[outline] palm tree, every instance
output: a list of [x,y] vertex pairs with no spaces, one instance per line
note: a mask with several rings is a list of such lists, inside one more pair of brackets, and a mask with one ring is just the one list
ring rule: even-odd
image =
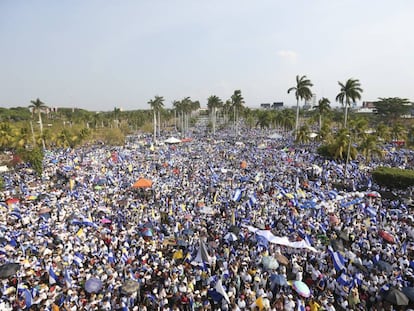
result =
[[381,123],[377,125],[376,132],[377,137],[381,139],[382,141],[389,142],[391,139],[391,128],[387,125],[383,123]]
[[[174,122],[175,126],[175,131],[177,131],[177,114],[179,118],[181,113],[182,109],[181,101],[175,100],[172,102],[172,106],[174,107],[175,114],[175,118]],[[181,118],[179,121],[180,126],[181,128]],[[182,129],[181,130],[182,132]]]
[[347,80],[345,84],[338,82],[338,83],[340,87],[340,92],[336,97],[336,101],[341,103],[344,108],[345,108],[344,123],[344,128],[346,128],[347,127],[348,109],[351,103],[355,102],[357,100],[361,99],[361,94],[363,90],[360,83],[358,79],[355,79],[351,78]]
[[359,117],[349,123],[349,130],[351,133],[355,141],[363,141],[368,137],[369,129],[369,124],[367,119],[362,117]]
[[383,149],[379,146],[378,142],[377,137],[373,135],[368,135],[362,142],[359,147],[360,150],[362,155],[364,156],[366,163],[370,162],[373,156],[377,156],[378,158],[382,158],[383,156]]
[[295,97],[297,102],[296,111],[295,133],[295,140],[298,131],[299,123],[299,100],[310,100],[313,96],[310,88],[313,86],[313,85],[309,79],[307,79],[306,75],[301,77],[298,74],[296,77],[296,86],[289,88],[287,92],[288,94],[291,92],[295,92]]
[[213,135],[215,135],[216,130],[216,126],[217,108],[218,108],[222,107],[223,103],[221,99],[217,96],[215,95],[211,95],[207,100],[207,106],[209,110],[210,112],[211,110],[212,121],[213,131]]
[[12,126],[8,123],[0,123],[0,149],[6,149],[11,147],[13,143],[14,134],[14,130]]
[[303,125],[297,132],[296,138],[296,142],[299,143],[308,143],[310,140],[310,131],[308,126],[307,125]]
[[318,110],[317,111],[319,116],[319,132],[321,131],[322,127],[322,115],[325,115],[331,110],[330,103],[329,99],[323,97],[318,101],[318,105],[314,107]]
[[156,95],[154,98],[155,99],[150,100],[148,103],[153,111],[154,132],[154,142],[156,142],[157,132],[157,113],[161,110],[163,106],[164,98],[161,96]]
[[333,145],[334,151],[333,149],[334,158],[336,159],[347,160],[356,158],[357,154],[357,149],[353,146],[351,133],[346,129],[341,129],[337,135],[335,141]]
[[400,122],[396,122],[393,126],[391,130],[392,138],[394,140],[405,140],[407,136],[407,131],[405,126],[401,123]]
[[[48,108],[47,107],[46,104],[39,100],[39,98],[37,98],[37,99],[33,101],[34,100],[30,101],[32,105],[29,105],[29,108],[31,108],[33,113],[38,113],[39,123],[40,130],[41,132],[41,136],[43,133],[43,125],[41,115],[42,111],[43,111]],[[45,149],[45,145],[44,140],[42,140],[43,148],[44,149]]]
[[235,90],[231,98],[232,107],[234,112],[234,127],[236,135],[238,135],[238,127],[239,111],[242,109],[245,102],[243,96],[242,98],[241,90]]
[[258,126],[262,129],[269,128],[271,123],[271,115],[269,111],[263,110],[259,110],[257,113],[257,119],[256,126]]

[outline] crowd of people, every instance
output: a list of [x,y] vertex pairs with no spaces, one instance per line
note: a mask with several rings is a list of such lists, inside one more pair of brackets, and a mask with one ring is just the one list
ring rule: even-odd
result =
[[42,177],[37,176],[29,166],[22,164],[12,171],[4,173],[5,189],[1,194],[0,219],[0,248],[1,310],[309,310],[407,310],[414,299],[413,222],[409,193],[396,193],[377,187],[369,172],[378,165],[412,168],[414,153],[403,149],[387,148],[384,160],[366,163],[361,159],[344,164],[322,158],[315,151],[315,146],[297,146],[286,139],[268,139],[258,133],[246,133],[237,139],[225,136],[215,139],[199,137],[172,144],[130,143],[122,147],[94,146],[46,151]]

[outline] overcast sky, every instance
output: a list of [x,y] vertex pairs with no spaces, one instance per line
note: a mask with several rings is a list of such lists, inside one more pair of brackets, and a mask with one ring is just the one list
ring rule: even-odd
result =
[[94,0],[30,0],[24,1],[0,0],[0,106],[5,107],[28,106],[31,100],[39,98],[51,107],[74,107],[92,110],[112,110],[115,106],[125,110],[149,108],[148,101],[157,94],[165,97],[165,107],[171,107],[171,102],[188,96],[206,106],[206,99],[214,94],[226,101],[237,88],[241,90],[247,106],[258,107],[260,103],[282,101],[289,106],[295,104],[294,94],[287,94],[287,88],[295,85],[295,75],[306,75],[314,84],[313,91],[318,98],[327,97],[333,102],[339,90],[338,81],[344,82],[350,77],[359,79],[364,90],[362,100],[374,100],[380,97],[400,97],[414,99],[414,1],[410,0],[290,0],[211,0],[207,1],[195,0],[122,0],[116,1]]

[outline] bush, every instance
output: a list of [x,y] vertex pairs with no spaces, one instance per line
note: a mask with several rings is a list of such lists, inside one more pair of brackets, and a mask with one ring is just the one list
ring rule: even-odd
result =
[[31,150],[27,149],[22,149],[18,151],[18,155],[24,160],[22,161],[29,163],[31,167],[38,175],[39,176],[41,176],[43,171],[43,159],[44,155],[42,149],[38,147],[35,148]]
[[414,185],[414,170],[409,170],[396,168],[382,167],[377,167],[372,173],[373,178],[376,183],[381,186],[384,186],[390,189],[406,189]]

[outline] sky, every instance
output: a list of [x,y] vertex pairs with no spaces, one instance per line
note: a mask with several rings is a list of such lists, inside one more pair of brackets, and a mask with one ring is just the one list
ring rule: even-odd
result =
[[296,75],[306,75],[313,83],[312,91],[318,100],[326,96],[334,107],[339,90],[338,81],[344,82],[350,78],[358,79],[364,91],[361,101],[371,101],[383,97],[399,97],[414,100],[414,0],[250,0],[146,0],[70,0],[0,0],[0,107],[26,107],[37,97],[50,107],[71,107],[97,111],[110,111],[116,107],[124,110],[149,109],[148,101],[156,95],[165,97],[164,107],[172,107],[172,102],[188,96],[205,107],[209,96],[217,95],[224,101],[230,98],[234,91],[240,89],[248,107],[259,107],[261,103],[283,101],[286,107],[296,105],[294,94],[287,94],[287,89],[295,85]]

